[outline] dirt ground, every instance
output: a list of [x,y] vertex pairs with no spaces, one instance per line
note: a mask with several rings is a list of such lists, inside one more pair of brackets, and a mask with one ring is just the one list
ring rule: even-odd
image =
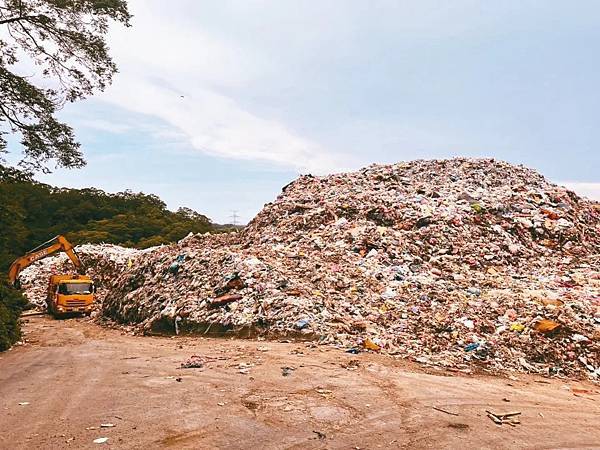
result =
[[[45,316],[28,317],[24,326],[26,344],[0,355],[0,448],[141,448],[201,449],[206,448],[309,449],[468,448],[487,449],[600,448],[600,387],[594,384],[519,375],[517,380],[501,377],[460,375],[455,373],[428,373],[408,363],[373,354],[352,355],[335,348],[314,347],[309,344],[182,337],[137,337],[101,327],[85,319],[54,320]],[[485,411],[499,412],[521,411],[520,425],[495,425]],[[205,358],[204,368],[178,368],[194,354]],[[95,438],[109,438],[105,444],[93,444]],[[101,423],[115,426],[101,428]]]

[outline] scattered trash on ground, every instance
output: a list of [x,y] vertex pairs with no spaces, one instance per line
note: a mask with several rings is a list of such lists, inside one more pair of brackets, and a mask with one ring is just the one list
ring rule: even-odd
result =
[[196,355],[192,355],[189,359],[182,363],[181,362],[180,368],[184,369],[193,368],[201,368],[205,367],[206,359],[201,356]]
[[316,430],[312,430],[314,431],[312,432],[316,434],[318,439],[321,440],[327,439],[326,438],[326,434],[322,432]]
[[255,366],[251,363],[245,363],[243,362],[238,365],[238,373],[243,374],[249,374],[250,372],[250,368]]
[[334,397],[333,391],[332,391],[328,389],[318,388],[314,390],[322,397],[325,398],[330,398]]
[[455,416],[459,416],[459,414],[452,412],[446,410],[439,407],[433,406],[432,408],[435,410],[442,412],[446,414],[452,415]]
[[292,372],[296,370],[295,368],[286,366],[287,367],[282,367],[282,376],[288,376],[293,373]]
[[515,412],[510,412],[501,414],[497,413],[493,413],[486,409],[487,416],[495,423],[499,425],[506,424],[510,424],[508,425],[514,426],[521,423],[519,417],[522,413],[517,411]]

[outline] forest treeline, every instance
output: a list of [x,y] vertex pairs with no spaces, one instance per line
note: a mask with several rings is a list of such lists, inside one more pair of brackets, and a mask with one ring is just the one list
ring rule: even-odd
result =
[[0,166],[0,270],[5,271],[14,259],[58,234],[64,235],[74,244],[105,242],[140,248],[177,241],[189,233],[220,231],[224,228],[214,224],[205,216],[187,208],[181,208],[175,212],[168,210],[165,203],[158,196],[128,191],[112,194],[94,188],[80,189],[57,188],[36,181],[28,174],[13,168]]

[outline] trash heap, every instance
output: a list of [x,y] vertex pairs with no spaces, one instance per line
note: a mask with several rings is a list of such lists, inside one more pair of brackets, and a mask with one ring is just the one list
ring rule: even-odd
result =
[[175,245],[165,246],[138,256],[132,267],[113,279],[103,305],[105,314],[123,323],[134,324],[142,330],[174,330],[178,332],[225,333],[241,336],[300,337],[338,346],[352,352],[372,350],[454,370],[516,371],[600,378],[600,205],[551,183],[533,170],[489,159],[454,159],[409,162],[390,165],[373,165],[357,172],[320,177],[305,175],[285,187],[276,200],[266,206],[242,232],[218,235],[190,235]]
[[[92,277],[98,289],[98,297],[102,298],[105,293],[105,288],[108,282],[126,268],[137,256],[145,251],[108,244],[84,244],[76,247],[76,251],[88,275]],[[19,277],[24,292],[29,302],[40,308],[46,308],[46,303],[48,284],[51,275],[58,274],[76,274],[77,272],[73,264],[64,252],[55,256],[49,257],[36,262],[22,271]]]

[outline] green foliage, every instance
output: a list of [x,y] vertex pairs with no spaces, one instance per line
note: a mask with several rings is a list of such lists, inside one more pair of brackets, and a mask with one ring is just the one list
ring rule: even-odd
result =
[[26,300],[19,291],[8,286],[2,281],[0,281],[0,351],[5,351],[20,338],[20,328],[18,322],[20,313],[24,308],[26,304]]
[[[0,154],[6,151],[7,143],[5,137],[8,133],[19,133],[22,137],[21,143],[24,148],[24,157],[20,164],[30,170],[47,170],[45,164],[52,160],[60,167],[82,167],[85,163],[72,129],[55,118],[55,114],[65,103],[82,99],[110,84],[117,69],[110,57],[105,39],[111,21],[129,26],[130,15],[125,0],[0,0],[0,117]],[[40,69],[36,76],[18,74],[23,58]],[[35,78],[38,85],[32,84]]]
[[0,165],[0,281],[0,351],[5,350],[20,337],[18,318],[26,302],[20,292],[7,286],[4,281],[9,265],[18,257],[55,235],[62,234],[75,244],[90,243],[112,243],[141,248],[172,242],[180,239],[190,232],[199,233],[210,231],[223,231],[206,217],[187,208],[181,208],[176,212],[169,211],[163,201],[156,196],[127,191],[111,195],[97,189],[59,189],[35,181],[27,173]]
[[167,209],[165,203],[156,196],[127,191],[111,195],[97,189],[61,189],[33,181],[26,173],[13,169],[0,166],[0,260],[0,270],[5,271],[13,260],[55,235],[62,234],[75,244],[90,243],[112,243],[141,248],[172,242],[180,239],[190,232],[199,233],[218,230],[207,217],[184,207],[173,213]]

